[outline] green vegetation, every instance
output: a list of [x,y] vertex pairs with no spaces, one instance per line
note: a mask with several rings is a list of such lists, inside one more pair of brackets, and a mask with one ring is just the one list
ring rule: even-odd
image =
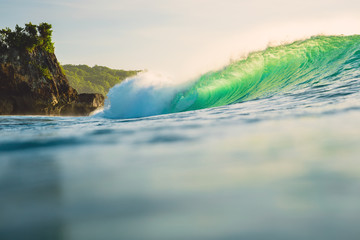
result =
[[43,76],[49,80],[51,80],[53,78],[51,73],[49,69],[46,67],[41,66],[39,65],[35,65],[39,71],[40,71]]
[[[17,54],[31,53],[35,50],[39,50],[41,49],[49,53],[54,53],[54,44],[51,39],[52,35],[52,28],[51,24],[45,23],[40,23],[39,25],[35,25],[30,22],[23,27],[16,25],[14,30],[7,28],[0,30],[0,55],[10,53],[9,55],[18,56]],[[91,67],[84,65],[63,65],[65,66],[60,66],[62,71],[67,77],[71,86],[76,89],[80,93],[99,93],[106,95],[110,88],[119,83],[128,77],[135,75],[141,71],[136,71],[114,70],[106,67],[98,66]],[[48,79],[53,79],[50,70],[44,65],[40,65],[27,58],[29,64],[33,65],[40,71],[42,75]],[[11,53],[15,50],[17,51],[15,55]]]
[[41,48],[50,53],[54,53],[54,44],[51,40],[52,32],[51,28],[52,28],[51,24],[46,23],[42,23],[38,25],[35,25],[30,22],[25,24],[25,28],[16,25],[14,32],[10,28],[0,29],[0,52],[6,51],[10,49],[15,49],[21,51],[25,51],[25,50],[29,52],[33,51],[37,47]]
[[62,67],[69,81],[70,85],[74,88],[80,93],[102,93],[105,97],[110,88],[119,83],[128,77],[136,75],[139,71],[134,71],[116,70],[101,66],[90,67],[86,65],[63,65]]

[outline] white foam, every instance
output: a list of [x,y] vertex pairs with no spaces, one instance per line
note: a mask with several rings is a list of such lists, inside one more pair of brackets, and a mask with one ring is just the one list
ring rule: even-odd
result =
[[95,116],[118,119],[121,118],[132,118],[143,117],[161,114],[168,112],[171,104],[171,102],[177,92],[181,90],[181,85],[177,84],[167,76],[152,72],[143,72],[134,77],[126,79],[126,80],[110,89],[103,111],[99,112]]

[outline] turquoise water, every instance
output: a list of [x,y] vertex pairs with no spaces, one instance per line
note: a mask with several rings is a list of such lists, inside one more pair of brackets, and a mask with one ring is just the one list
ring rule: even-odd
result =
[[[320,37],[251,54],[248,58],[232,64],[222,70],[205,74],[193,84],[179,87],[167,86],[160,88],[135,86],[130,80],[122,86],[115,87],[108,99],[118,99],[117,91],[141,93],[140,100],[129,94],[135,102],[126,104],[139,107],[133,114],[154,116],[120,119],[123,109],[112,101],[103,112],[93,117],[64,117],[0,116],[0,239],[124,239],[128,240],[207,239],[359,239],[360,204],[360,162],[360,41],[358,36],[347,37]],[[154,98],[159,107],[148,109],[142,98]],[[248,77],[251,69],[255,57],[257,73]],[[298,50],[296,55],[287,48]],[[156,100],[157,95],[164,101]]]

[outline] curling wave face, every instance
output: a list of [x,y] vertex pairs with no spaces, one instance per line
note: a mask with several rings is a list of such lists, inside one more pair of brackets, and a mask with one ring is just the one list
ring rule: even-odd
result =
[[346,80],[351,76],[351,72],[359,71],[360,63],[360,34],[351,36],[319,36],[285,45],[270,47],[263,51],[253,52],[245,59],[234,62],[218,71],[206,73],[196,80],[189,84],[176,84],[164,77],[149,73],[145,73],[127,80],[111,89],[108,95],[108,102],[103,112],[96,115],[108,118],[127,118],[140,117],[208,108],[232,104],[259,98],[271,96],[280,92],[297,90],[309,86]]

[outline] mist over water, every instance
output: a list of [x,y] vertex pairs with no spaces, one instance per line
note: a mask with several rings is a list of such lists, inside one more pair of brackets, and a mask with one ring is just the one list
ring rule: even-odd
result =
[[[210,70],[215,71],[227,66],[230,62],[245,58],[251,52],[263,51],[268,47],[289,44],[298,40],[306,40],[313,36],[323,35],[326,36],[341,35],[348,36],[360,33],[360,19],[358,15],[349,13],[343,14],[339,14],[328,16],[323,16],[317,15],[305,17],[296,17],[292,18],[289,16],[277,19],[270,18],[263,21],[259,24],[250,25],[252,26],[241,26],[250,19],[243,19],[237,24],[233,22],[222,25],[223,30],[213,27],[210,33],[208,28],[187,32],[182,29],[172,28],[161,31],[153,31],[150,33],[162,43],[151,56],[158,56],[155,60],[149,59],[144,68],[167,74],[176,81],[185,81],[199,77]],[[238,12],[238,16],[246,16]],[[167,39],[166,43],[160,40]],[[315,3],[320,6],[320,1]],[[281,7],[275,7],[280,11]],[[314,6],[312,1],[309,5]],[[141,61],[144,59],[140,58],[137,60]],[[251,18],[257,15],[252,14]],[[229,27],[235,25],[232,29]],[[181,44],[175,44],[179,41]]]

